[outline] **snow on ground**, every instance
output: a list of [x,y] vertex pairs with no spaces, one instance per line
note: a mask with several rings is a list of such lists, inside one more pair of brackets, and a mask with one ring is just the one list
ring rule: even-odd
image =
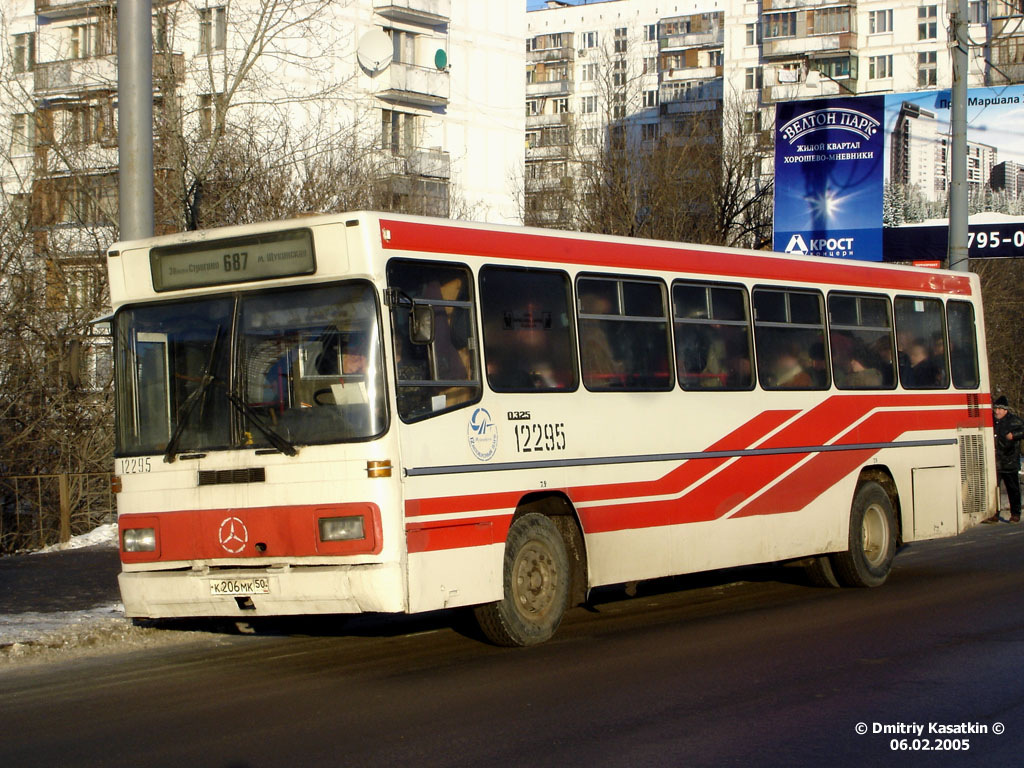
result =
[[49,546],[37,551],[41,553],[46,553],[99,545],[117,546],[117,523],[109,523],[100,526],[85,534],[71,538],[68,542]]
[[[114,644],[121,646],[151,643],[157,634],[157,630],[137,626],[124,616],[123,605],[118,601],[84,610],[56,612],[25,612],[0,616],[0,667],[7,663],[38,662],[68,657],[69,652],[80,655],[93,649],[100,651]],[[50,546],[38,552],[52,552],[101,545],[117,546],[117,524],[111,523],[99,527],[83,535],[73,537],[69,542]]]

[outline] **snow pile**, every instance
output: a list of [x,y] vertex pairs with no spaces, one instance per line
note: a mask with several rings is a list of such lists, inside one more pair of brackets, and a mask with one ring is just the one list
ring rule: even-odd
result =
[[100,526],[85,534],[71,538],[68,542],[51,545],[37,551],[39,553],[45,553],[98,545],[116,546],[118,531],[117,523],[109,523]]

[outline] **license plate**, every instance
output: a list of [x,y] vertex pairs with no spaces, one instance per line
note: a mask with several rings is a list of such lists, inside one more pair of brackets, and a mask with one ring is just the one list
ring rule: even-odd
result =
[[270,594],[270,582],[268,577],[254,577],[252,578],[236,578],[215,580],[210,582],[210,591],[211,595],[241,596],[245,595]]

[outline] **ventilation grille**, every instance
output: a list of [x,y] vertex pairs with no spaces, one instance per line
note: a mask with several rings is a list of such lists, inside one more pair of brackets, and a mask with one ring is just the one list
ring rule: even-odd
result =
[[977,417],[981,415],[980,402],[980,398],[978,394],[970,393],[967,396],[968,415],[971,417]]
[[985,468],[986,444],[981,434],[960,435],[959,441],[963,511],[968,514],[979,514],[986,512],[986,501],[988,493]]
[[198,486],[265,482],[265,468],[253,468],[230,470],[199,470]]

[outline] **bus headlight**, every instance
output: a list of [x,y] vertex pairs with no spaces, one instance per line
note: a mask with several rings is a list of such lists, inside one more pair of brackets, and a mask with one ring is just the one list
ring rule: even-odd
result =
[[125,528],[122,533],[122,551],[127,552],[152,552],[156,550],[156,536],[154,528]]
[[323,517],[318,520],[320,540],[324,542],[355,540],[365,538],[364,525],[364,518],[360,516],[349,516],[345,517]]

